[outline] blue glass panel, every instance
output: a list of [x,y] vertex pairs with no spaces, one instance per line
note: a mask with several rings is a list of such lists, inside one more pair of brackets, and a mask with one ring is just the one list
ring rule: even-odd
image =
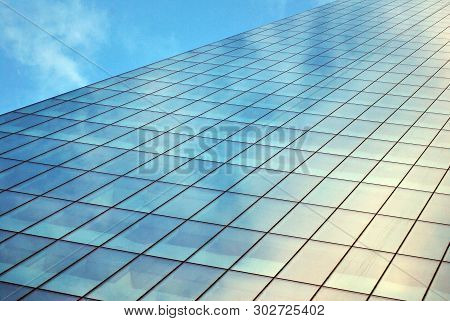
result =
[[50,244],[51,240],[43,238],[32,236],[24,235],[22,234],[18,234],[5,241],[0,244],[0,274],[14,265]]
[[117,207],[136,211],[149,212],[160,206],[165,203],[165,202],[185,189],[184,187],[177,185],[157,182],[147,187],[143,190],[134,195],[130,198],[119,204]]
[[122,269],[98,288],[93,291],[88,297],[103,300],[118,300],[122,301],[127,300],[136,300],[163,278],[175,268],[180,263],[173,261],[143,256],[141,256]]
[[47,237],[58,239],[69,233],[101,213],[107,209],[103,207],[78,203],[74,203],[69,206],[48,217],[37,224],[27,229],[26,233]]
[[74,241],[80,243],[94,245],[101,245],[116,235],[142,217],[141,214],[124,210],[112,209],[100,215],[91,221],[76,230],[64,238],[65,240]]
[[19,165],[11,168],[0,173],[0,188],[9,188],[39,174],[49,169],[49,166],[31,163],[23,163]]
[[86,106],[86,104],[72,101],[65,101],[67,102],[62,102],[62,103],[42,110],[38,112],[36,113],[40,115],[55,117],[58,117],[62,115]]
[[2,156],[9,158],[21,160],[27,160],[43,153],[49,150],[56,148],[66,142],[60,141],[49,139],[39,139],[3,154]]
[[65,118],[83,121],[102,113],[106,112],[112,109],[109,107],[101,105],[92,104],[85,107],[69,113],[64,115],[63,117]]
[[143,180],[135,179],[126,177],[122,177],[118,179],[107,185],[106,185],[95,192],[83,198],[81,201],[93,204],[107,206],[113,206],[131,195],[135,193],[150,183],[150,182]]
[[86,170],[90,170],[104,163],[121,154],[125,152],[125,150],[100,146],[100,147],[96,148],[65,163],[64,162],[64,166],[80,169]]
[[53,165],[58,165],[68,160],[86,152],[96,147],[96,146],[84,144],[74,143],[69,143],[53,150],[43,154],[33,159],[33,161],[46,164]]
[[114,139],[127,133],[132,130],[130,128],[115,126],[108,126],[98,130],[92,133],[78,139],[77,141],[83,143],[93,144],[100,145],[104,144]]
[[79,123],[74,125],[48,136],[50,138],[52,138],[64,140],[71,141],[88,134],[101,128],[105,126],[106,125],[86,122],[81,122]]
[[27,136],[15,134],[9,136],[1,138],[0,139],[0,153],[2,153],[12,149],[30,142],[36,139],[36,138],[28,136]]
[[14,133],[25,129],[30,127],[41,123],[47,120],[50,120],[50,118],[41,116],[32,115],[29,115],[22,117],[0,125],[0,131],[3,132]]
[[120,93],[119,91],[115,91],[104,89],[100,90],[99,90],[89,93],[88,93],[73,100],[75,100],[81,102],[91,103],[95,103],[99,101],[112,96]]
[[251,172],[252,168],[225,164],[195,184],[195,186],[219,190],[226,190],[237,182]]
[[98,123],[109,124],[111,124],[119,121],[127,117],[136,113],[137,111],[133,109],[119,108],[115,108],[111,110],[94,117],[90,119],[90,121]]
[[0,214],[6,213],[8,211],[29,201],[35,197],[33,196],[27,195],[19,193],[5,191],[0,193]]
[[52,214],[70,203],[66,201],[42,197],[39,197],[1,216],[0,217],[0,228],[7,230],[18,232]]
[[155,256],[183,261],[185,260],[204,244],[212,238],[215,234],[219,232],[220,227],[216,225],[188,221],[180,226],[175,230],[155,245],[149,250],[146,253],[150,255]]
[[215,237],[196,253],[189,261],[190,262],[213,266],[215,267],[228,268],[235,262],[255,243],[263,236],[263,233],[233,228],[226,228]]
[[193,187],[192,186],[175,197],[163,206],[156,210],[155,213],[173,217],[184,218],[188,218],[194,214],[209,203],[214,199],[220,195],[220,192],[203,189]]
[[0,242],[4,241],[5,240],[15,234],[15,233],[7,231],[0,230]]
[[76,200],[90,193],[100,187],[106,184],[116,178],[115,176],[105,174],[97,173],[87,173],[55,189],[47,194],[52,197],[56,197],[71,200]]
[[194,159],[184,164],[171,172],[165,176],[161,178],[161,181],[178,184],[186,185],[190,185],[196,182],[203,177],[221,165],[220,163],[211,162],[199,160]]
[[13,188],[15,191],[33,194],[41,195],[58,186],[84,173],[83,171],[65,168],[57,167],[35,177],[20,184]]
[[0,283],[0,301],[16,301],[31,291],[33,289],[25,287],[1,282]]
[[151,301],[155,300],[162,301],[183,301],[194,300],[200,296],[207,288],[221,276],[224,270],[210,267],[186,263],[181,266],[141,299]]
[[132,254],[99,248],[99,249],[90,254],[57,276],[43,286],[44,289],[80,296],[84,295],[112,274],[129,262],[134,256]]
[[37,289],[32,292],[24,297],[21,301],[74,301],[78,300],[78,297],[63,294]]
[[258,200],[258,198],[253,196],[243,195],[231,193],[228,192],[223,194],[199,212],[193,217],[193,219],[205,222],[219,224],[223,225],[227,225],[239,215],[252,204]]
[[64,269],[93,250],[93,248],[89,246],[66,242],[61,241],[57,241],[42,251],[37,253],[13,268],[1,276],[0,279],[4,281],[33,287],[37,287],[39,286]]
[[149,215],[137,222],[108,242],[105,246],[115,249],[128,251],[132,252],[141,253],[166,235],[184,221],[178,219],[154,215]]
[[44,136],[49,135],[57,131],[58,131],[75,124],[76,122],[71,120],[61,119],[53,119],[51,120],[43,123],[32,127],[21,132],[24,134],[41,137]]
[[115,158],[96,168],[95,171],[118,175],[123,175],[129,172],[133,169],[140,166],[147,162],[155,156],[154,154],[145,153],[141,152],[133,151],[129,151]]

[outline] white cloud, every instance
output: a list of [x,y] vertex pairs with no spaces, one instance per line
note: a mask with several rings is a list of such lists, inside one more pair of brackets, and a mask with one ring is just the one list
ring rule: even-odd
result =
[[[47,34],[0,3],[0,47],[8,56],[24,66],[31,67],[40,91],[45,92],[48,88],[64,90],[73,87],[85,85],[87,81],[86,72],[91,66],[77,55]],[[100,11],[95,8],[77,0],[64,1],[44,0],[39,1],[9,2],[8,5],[12,7],[42,28],[66,44],[88,57],[94,55],[100,44],[106,40],[108,24],[108,18],[105,11]]]

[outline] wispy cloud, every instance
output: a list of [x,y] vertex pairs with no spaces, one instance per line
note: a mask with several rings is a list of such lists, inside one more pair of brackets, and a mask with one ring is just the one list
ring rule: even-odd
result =
[[[7,56],[21,64],[32,68],[35,79],[39,84],[41,91],[45,91],[49,88],[65,90],[72,87],[84,85],[87,81],[86,72],[91,66],[50,36],[0,3],[0,49],[5,52]],[[98,49],[100,44],[106,40],[108,21],[107,13],[83,2],[76,0],[64,1],[41,0],[24,2],[16,1],[7,3],[43,29],[77,51],[88,57],[93,56]]]

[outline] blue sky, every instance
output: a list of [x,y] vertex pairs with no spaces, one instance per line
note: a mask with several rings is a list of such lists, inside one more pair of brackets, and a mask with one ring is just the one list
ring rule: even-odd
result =
[[[0,114],[100,80],[224,38],[329,2],[332,0],[139,0],[128,1],[110,0],[106,1],[64,0],[21,0],[5,1],[0,3]],[[66,47],[62,43],[74,48],[75,52]]]

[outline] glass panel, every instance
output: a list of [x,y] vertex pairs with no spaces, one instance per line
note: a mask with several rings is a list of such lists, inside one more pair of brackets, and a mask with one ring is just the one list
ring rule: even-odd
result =
[[167,260],[143,256],[141,256],[123,268],[117,273],[98,288],[93,291],[88,297],[93,299],[122,301],[129,300],[136,300],[174,269],[179,263],[174,261]]
[[247,208],[257,200],[257,197],[250,196],[231,193],[226,192],[220,196],[199,212],[191,218],[193,219],[209,223],[212,223],[224,225],[229,224],[233,220]]
[[89,172],[53,190],[47,194],[48,196],[61,198],[71,200],[76,200],[106,184],[116,178],[115,176],[104,174]]
[[79,228],[64,238],[66,240],[98,246],[107,241],[119,233],[137,220],[142,217],[140,214],[123,210],[111,209],[97,217],[85,225]]
[[426,291],[427,287],[431,280],[438,265],[438,262],[429,260],[411,257],[400,255],[396,255],[375,290],[373,294],[386,297],[403,300],[421,300]]
[[171,231],[184,221],[182,220],[160,216],[154,215],[148,215],[131,226],[123,232],[112,239],[105,246],[116,249],[139,253],[144,251]]
[[296,203],[277,200],[272,199],[262,198],[253,205],[240,216],[231,224],[232,226],[255,230],[266,232],[270,230],[280,219],[284,217],[289,210],[291,210]]
[[43,288],[49,290],[80,296],[84,295],[112,274],[118,270],[134,258],[133,254],[100,248],[99,248],[54,278],[44,285]]
[[335,270],[328,279],[325,285],[335,288],[358,292],[370,294],[379,279],[392,258],[392,254],[356,248],[352,248],[343,259]]
[[188,218],[194,214],[199,210],[208,204],[220,194],[219,192],[192,187],[187,189],[182,192],[156,211],[156,213],[168,216],[176,217],[181,218]]
[[254,300],[259,293],[266,285],[270,280],[270,278],[238,272],[229,271],[203,295],[200,298],[200,300],[213,301],[221,301]]
[[310,300],[318,288],[317,286],[289,281],[286,280],[274,279],[267,287],[258,297],[257,300],[266,301],[305,301]]
[[147,294],[141,300],[156,301],[174,301],[195,300],[216,280],[221,276],[224,271],[220,269],[186,263],[184,263],[170,275]]
[[26,260],[4,274],[2,275],[1,280],[32,287],[37,287],[90,252],[93,248],[89,246],[66,242],[61,241],[57,241],[45,249]]
[[267,234],[242,258],[233,266],[233,270],[263,275],[272,277],[275,276],[304,243],[305,241],[294,238],[277,235]]
[[377,215],[367,228],[359,239],[356,245],[362,247],[376,250],[393,252],[395,253],[410,229],[414,221],[386,216]]
[[6,271],[19,262],[35,253],[51,243],[51,240],[44,238],[37,237],[20,234],[16,234],[16,235],[1,243],[0,246],[0,273]]
[[305,204],[299,204],[291,211],[274,227],[273,232],[296,237],[308,238],[321,226],[324,221],[326,221],[333,211],[333,209],[324,207]]
[[399,253],[409,255],[432,259],[439,260],[444,256],[450,241],[450,227],[447,225],[437,224],[417,221],[400,249]]
[[113,206],[131,195],[135,193],[150,183],[148,181],[124,177],[122,177],[101,188],[95,192],[83,198],[81,201],[93,204],[107,206]]
[[145,253],[151,255],[183,261],[190,257],[193,253],[220,231],[220,227],[215,225],[188,221],[176,229]]
[[371,214],[338,209],[333,214],[320,228],[313,236],[313,239],[328,242],[346,245],[352,245],[372,219],[373,215]]
[[332,271],[347,251],[347,247],[333,244],[312,241],[308,241],[305,245],[284,268],[279,275],[282,278],[290,280],[314,284],[321,285]]
[[215,267],[228,268],[255,243],[256,243],[263,234],[258,232],[249,231],[233,228],[226,228],[196,253],[188,262],[203,264],[213,266]]
[[48,198],[40,197],[15,209],[4,215],[0,216],[0,228],[7,230],[18,232],[49,216],[64,207],[70,204],[70,202]]
[[26,233],[28,233],[40,236],[48,237],[57,239],[62,237],[106,210],[106,208],[86,204],[74,203],[67,207],[39,222],[26,230]]
[[163,204],[174,196],[181,192],[185,188],[178,185],[162,183],[157,182],[147,187],[123,202],[116,206],[118,207],[138,211],[146,212],[150,212]]

